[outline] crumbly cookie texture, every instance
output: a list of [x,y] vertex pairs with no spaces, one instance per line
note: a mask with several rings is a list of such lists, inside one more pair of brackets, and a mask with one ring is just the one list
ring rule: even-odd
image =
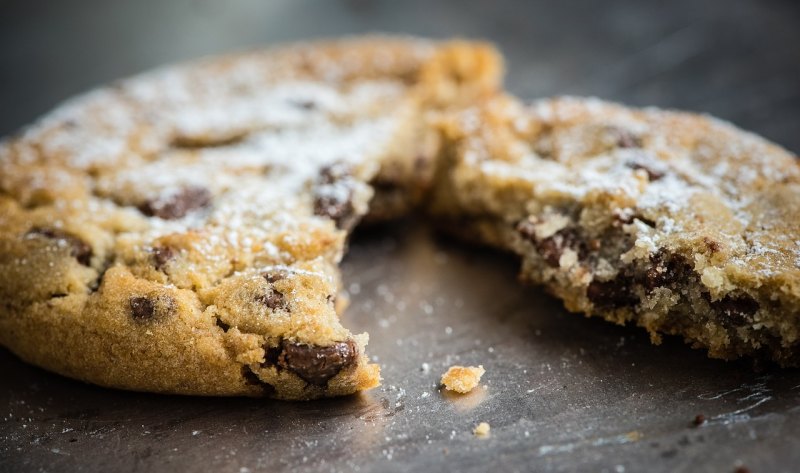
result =
[[490,425],[486,422],[480,422],[473,430],[473,434],[476,436],[481,437],[485,437],[489,435],[491,429]]
[[542,285],[565,302],[567,309],[622,324],[632,322],[647,329],[656,344],[664,333],[678,335],[694,346],[707,349],[712,357],[728,359],[749,355],[768,357],[786,366],[800,363],[800,166],[796,157],[778,146],[711,117],[652,109],[633,109],[590,98],[557,98],[524,105],[508,97],[495,97],[441,124],[450,141],[439,167],[433,213],[452,223],[449,228],[479,241],[512,251],[522,257],[521,279]]
[[484,366],[480,365],[476,367],[472,366],[467,367],[461,366],[452,366],[441,376],[441,383],[447,390],[463,394],[468,393],[478,386],[481,378],[485,372]]
[[211,59],[160,70],[114,84],[70,101],[0,146],[0,342],[26,361],[68,376],[110,387],[180,394],[268,396],[283,399],[308,399],[352,393],[379,385],[379,369],[364,355],[367,334],[353,335],[338,320],[339,267],[348,232],[362,217],[387,218],[404,212],[419,199],[432,174],[440,142],[426,115],[493,92],[499,86],[502,67],[498,54],[485,44],[462,42],[439,43],[405,38],[365,38],[296,45]]

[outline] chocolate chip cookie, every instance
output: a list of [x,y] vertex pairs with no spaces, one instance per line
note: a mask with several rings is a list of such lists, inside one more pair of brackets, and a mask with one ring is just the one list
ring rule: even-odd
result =
[[590,98],[557,98],[524,105],[510,97],[495,97],[441,124],[449,139],[436,179],[433,213],[450,222],[450,231],[511,251],[522,257],[521,279],[543,285],[563,301],[567,309],[622,324],[631,322],[647,329],[654,344],[665,334],[679,335],[695,347],[705,348],[712,357],[730,359],[742,356],[764,356],[788,366],[800,363],[800,167],[796,156],[767,141],[712,117],[653,109],[634,109]]
[[364,216],[379,220],[403,213],[418,199],[432,175],[440,141],[426,115],[493,92],[500,85],[500,57],[487,45],[463,42],[440,43],[404,38],[366,38],[294,45],[212,59],[162,69],[117,83],[68,102],[0,146],[0,342],[23,359],[64,375],[109,387],[179,394],[268,396],[283,399],[308,399],[346,394],[377,386],[380,370],[365,356],[366,334],[354,335],[339,322],[339,263],[349,230]]

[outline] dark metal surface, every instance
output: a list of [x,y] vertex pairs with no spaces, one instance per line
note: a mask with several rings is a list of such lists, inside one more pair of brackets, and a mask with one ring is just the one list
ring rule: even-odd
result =
[[[491,467],[502,471],[731,471],[742,463],[754,471],[797,471],[800,461],[800,372],[793,370],[754,371],[748,364],[712,361],[673,338],[653,347],[643,332],[565,313],[558,303],[538,290],[520,287],[515,280],[516,263],[504,256],[433,237],[421,224],[409,223],[357,234],[343,267],[353,303],[346,316],[348,327],[371,332],[370,352],[383,366],[384,386],[360,396],[312,403],[294,403],[160,396],[107,390],[68,380],[26,365],[0,349],[0,471],[341,471],[485,471]],[[509,57],[511,90],[527,98],[559,93],[594,94],[635,104],[651,104],[710,112],[767,136],[796,152],[800,147],[800,9],[793,1],[623,2],[351,2],[246,1],[230,3],[203,1],[149,2],[0,2],[0,133],[6,134],[68,96],[101,82],[175,60],[268,42],[378,30],[442,37],[461,35],[495,40]],[[485,365],[485,388],[461,397],[444,395],[437,390],[438,377],[452,363]],[[489,438],[475,438],[470,431],[481,420],[492,424]],[[700,412],[709,420],[701,427],[691,425]]]

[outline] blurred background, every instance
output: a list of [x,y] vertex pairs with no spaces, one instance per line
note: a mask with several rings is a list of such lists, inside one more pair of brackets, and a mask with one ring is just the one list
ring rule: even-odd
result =
[[0,0],[0,136],[9,134],[68,97],[102,83],[174,61],[291,40],[373,32],[405,33],[440,38],[458,36],[487,39],[497,43],[508,59],[509,74],[507,84],[511,91],[527,99],[559,94],[594,95],[636,105],[656,105],[711,113],[768,137],[796,153],[800,150],[800,2],[795,0],[547,1],[493,1],[247,0],[221,2],[210,0],[56,0],[48,1]]

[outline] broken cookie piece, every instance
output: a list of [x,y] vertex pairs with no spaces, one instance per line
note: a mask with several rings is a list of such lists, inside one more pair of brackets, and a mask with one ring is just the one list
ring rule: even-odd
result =
[[481,437],[485,437],[489,435],[491,429],[489,424],[486,422],[480,422],[473,430],[473,434],[476,436]]
[[647,329],[656,344],[664,334],[679,335],[693,346],[705,348],[712,357],[731,359],[746,356],[770,358],[788,367],[800,364],[800,166],[797,157],[775,145],[714,118],[653,109],[634,109],[590,98],[556,98],[525,105],[509,97],[496,97],[441,122],[447,144],[434,188],[432,212],[440,222],[457,221],[459,232],[490,245],[512,251],[522,258],[521,280],[545,286],[570,309],[617,323],[634,323]]

